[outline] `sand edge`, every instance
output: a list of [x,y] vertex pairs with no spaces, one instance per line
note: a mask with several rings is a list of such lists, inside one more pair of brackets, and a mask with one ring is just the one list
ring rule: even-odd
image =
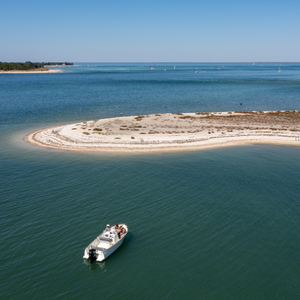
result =
[[[131,124],[136,121],[139,116],[104,119],[60,126],[55,126],[38,130],[25,136],[24,140],[35,146],[61,150],[88,152],[125,152],[129,153],[144,152],[183,151],[251,144],[264,144],[281,145],[300,146],[299,131],[288,131],[277,133],[266,133],[266,131],[253,129],[235,134],[228,132],[224,135],[214,135],[209,132],[209,135],[198,130],[196,134],[184,133],[186,134],[166,134],[162,131],[155,135],[145,134],[141,137],[141,132],[131,132],[116,131],[108,135],[97,132],[100,136],[92,135],[93,131],[84,133],[90,135],[78,138],[78,131],[71,132],[70,128],[76,126],[83,126],[87,127],[87,123],[93,123],[95,128],[97,122],[102,122],[103,127],[103,123],[108,122],[112,124]],[[159,123],[161,130],[165,130],[162,125],[166,119],[171,117],[178,118],[175,122],[186,125],[188,121],[191,127],[186,129],[195,129],[194,123],[189,120],[180,120],[178,119],[195,118],[195,113],[187,113],[185,114],[164,114],[164,119],[160,119]],[[158,120],[158,114],[152,115],[142,116],[146,119],[139,119],[138,121],[145,120],[149,123],[154,120]],[[59,138],[60,145],[51,142],[51,133],[53,139],[53,131],[56,135],[55,138]],[[208,113],[210,114],[222,114],[222,116],[228,116],[233,112],[226,112],[224,113]],[[133,141],[128,140],[128,137],[135,134],[136,139]],[[201,120],[202,125],[206,122],[204,118]],[[181,115],[185,117],[173,116],[171,115]],[[212,131],[219,127],[215,126]],[[287,130],[282,128],[276,130]],[[98,142],[94,142],[96,137]],[[149,126],[147,130],[153,127]],[[112,139],[121,139],[116,141]],[[72,145],[78,143],[78,146]],[[126,130],[122,128],[118,130]],[[231,123],[231,126],[235,124]]]

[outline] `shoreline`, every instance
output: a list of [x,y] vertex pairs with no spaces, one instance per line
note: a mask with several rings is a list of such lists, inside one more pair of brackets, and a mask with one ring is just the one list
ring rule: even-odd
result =
[[227,146],[251,144],[268,144],[300,146],[300,111],[290,112],[291,111],[268,112],[239,112],[159,114],[143,116],[122,117],[96,120],[41,129],[26,136],[25,141],[37,146],[55,149],[74,151],[131,152],[184,151]]
[[35,146],[46,148],[66,151],[89,152],[100,152],[123,153],[150,153],[159,152],[190,151],[194,151],[207,149],[214,148],[218,148],[234,146],[250,145],[254,145],[259,144],[264,145],[293,146],[300,147],[300,142],[296,141],[267,141],[262,139],[233,141],[222,142],[222,143],[207,144],[196,146],[180,146],[182,147],[174,146],[166,146],[158,148],[135,148],[137,149],[129,148],[115,148],[111,147],[95,148],[89,148],[87,149],[58,146],[44,144],[37,141],[28,134],[23,140]]
[[35,71],[33,70],[26,70],[22,71],[20,70],[4,71],[0,70],[0,74],[34,74],[51,73],[56,73],[65,72],[65,70],[54,69],[50,69],[48,70],[43,71],[39,70]]
[[[31,144],[42,147],[62,150],[91,152],[125,152],[129,153],[142,152],[175,151],[182,151],[250,144],[268,144],[300,146],[300,126],[298,117],[300,121],[300,111],[292,112],[283,111],[281,112],[241,112],[166,114],[161,114],[142,116],[122,117],[90,121],[42,129],[29,134],[23,139]],[[281,124],[282,120],[286,120],[285,124]]]

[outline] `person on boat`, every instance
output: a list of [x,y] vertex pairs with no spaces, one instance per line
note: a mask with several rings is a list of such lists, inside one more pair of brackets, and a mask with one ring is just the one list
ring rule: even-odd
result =
[[115,227],[117,233],[119,238],[121,238],[122,228],[123,228],[122,225],[120,227],[117,223],[114,227]]
[[126,229],[124,227],[122,230],[121,237],[123,237],[126,233]]
[[118,228],[118,234],[119,238],[121,238],[122,230],[123,230],[123,226],[121,224]]
[[117,234],[117,230],[113,227],[115,226],[111,227],[110,232],[112,234]]
[[107,224],[105,230],[106,231],[110,231],[110,226],[111,225]]

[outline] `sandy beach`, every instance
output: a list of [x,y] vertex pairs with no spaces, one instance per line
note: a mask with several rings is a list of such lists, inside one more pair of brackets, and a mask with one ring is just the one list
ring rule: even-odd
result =
[[0,74],[24,74],[41,73],[54,73],[65,72],[65,70],[53,69],[42,70],[36,69],[38,70],[30,70],[26,71],[28,70],[20,71],[4,71],[0,70]]
[[228,112],[206,113],[170,113],[140,116],[122,117],[89,121],[38,130],[26,136],[25,140],[35,145],[46,147],[66,150],[87,151],[115,151],[119,152],[189,150],[232,145],[249,144],[283,144],[300,146],[300,111],[267,111],[263,112]]

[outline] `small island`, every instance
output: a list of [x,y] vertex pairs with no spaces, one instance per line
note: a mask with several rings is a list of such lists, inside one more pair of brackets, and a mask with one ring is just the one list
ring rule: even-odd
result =
[[25,140],[35,145],[46,147],[66,150],[89,151],[115,151],[122,152],[176,150],[188,150],[231,145],[250,144],[283,144],[300,146],[300,111],[242,111],[236,112],[194,113],[164,113],[149,115],[121,117],[89,121],[38,130],[26,136]]
[[51,67],[70,66],[74,64],[72,63],[64,62],[66,63],[48,62],[47,63],[41,62],[42,63],[37,62],[33,63],[33,62],[28,61],[24,63],[17,62],[19,63],[16,63],[0,62],[0,72],[1,74],[5,74],[10,73],[10,74],[17,73],[51,73],[64,72],[64,70],[50,69],[46,67]]

